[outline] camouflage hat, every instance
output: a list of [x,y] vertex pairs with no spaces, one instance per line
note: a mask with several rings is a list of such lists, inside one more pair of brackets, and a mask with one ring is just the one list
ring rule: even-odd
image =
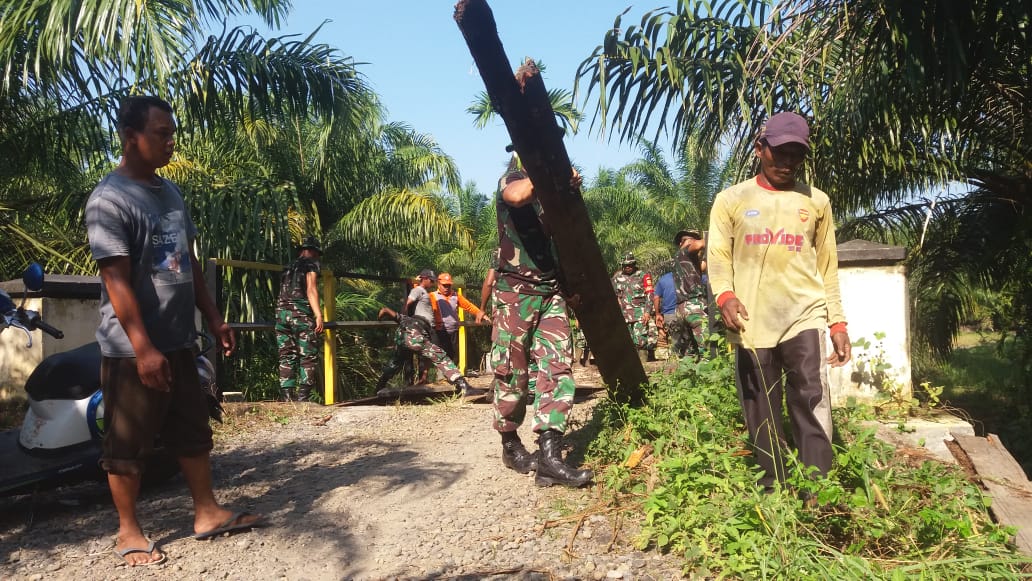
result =
[[322,250],[317,238],[313,236],[307,236],[302,243],[300,247],[300,250],[308,249],[313,250],[321,254]]
[[698,240],[702,240],[703,237],[700,231],[696,229],[687,229],[678,231],[674,238],[674,244],[679,247],[684,237],[692,237]]
[[627,252],[622,263],[623,266],[627,266],[636,265],[636,259],[632,252]]

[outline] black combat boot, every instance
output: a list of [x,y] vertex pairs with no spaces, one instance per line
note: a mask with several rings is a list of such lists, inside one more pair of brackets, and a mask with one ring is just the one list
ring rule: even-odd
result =
[[567,465],[563,460],[561,452],[562,440],[562,434],[555,430],[548,430],[540,434],[539,441],[539,455],[535,483],[539,486],[550,486],[555,483],[574,488],[582,486],[593,480],[593,472],[589,469],[577,470]]
[[477,396],[486,394],[487,390],[475,388],[469,385],[466,379],[460,376],[455,382],[454,386],[456,394],[467,397]]
[[311,393],[311,387],[304,386],[299,388],[296,401],[300,403],[304,403],[309,402]]
[[531,453],[525,448],[516,432],[511,432],[502,432],[502,459],[505,466],[522,474],[526,474],[530,472],[538,469],[538,453]]
[[282,390],[283,401],[288,402],[296,401],[295,389],[291,388]]

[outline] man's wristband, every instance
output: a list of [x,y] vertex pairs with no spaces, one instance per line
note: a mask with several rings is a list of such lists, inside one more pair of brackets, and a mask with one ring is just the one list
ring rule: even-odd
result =
[[733,291],[726,291],[717,296],[716,303],[719,308],[723,308],[723,305],[728,301],[736,297]]
[[839,322],[831,325],[830,328],[830,333],[832,336],[838,333],[847,333],[847,322]]

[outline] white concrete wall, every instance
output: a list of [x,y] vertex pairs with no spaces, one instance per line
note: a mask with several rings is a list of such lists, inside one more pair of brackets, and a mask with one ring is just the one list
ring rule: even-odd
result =
[[[848,333],[852,342],[864,337],[872,343],[869,351],[872,356],[877,350],[878,342],[875,338],[875,332],[885,333],[885,338],[881,342],[885,352],[885,360],[892,365],[888,373],[896,381],[902,384],[906,395],[912,393],[909,324],[909,304],[905,268],[901,265],[886,266],[850,266],[838,268],[843,306],[848,324]],[[873,386],[858,384],[856,360],[863,352],[862,348],[853,347],[853,361],[841,368],[832,368],[829,373],[833,405],[843,405],[850,396],[869,403],[879,395]]]
[[[98,299],[40,298],[36,297],[26,301],[25,308],[39,312],[43,320],[64,332],[64,338],[59,340],[38,331],[32,333],[32,348],[26,348],[26,334],[20,330],[11,328],[0,334],[0,399],[25,398],[23,389],[25,381],[39,362],[49,355],[75,348],[95,340],[95,333],[99,323]],[[19,297],[15,303],[20,304]]]

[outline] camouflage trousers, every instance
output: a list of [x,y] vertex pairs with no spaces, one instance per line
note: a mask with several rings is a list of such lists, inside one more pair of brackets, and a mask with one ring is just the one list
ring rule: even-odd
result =
[[495,289],[494,295],[495,303],[497,307],[492,334],[493,345],[489,361],[494,373],[494,428],[500,432],[515,431],[525,420],[531,360],[537,365],[532,428],[534,432],[543,432],[550,429],[564,433],[567,426],[567,417],[573,405],[575,385],[572,375],[572,346],[571,333],[564,300],[560,295],[546,296],[527,295]]
[[287,308],[281,307],[277,309],[276,322],[274,328],[278,348],[279,366],[279,381],[281,390],[285,392],[298,388],[302,391],[311,391],[314,387],[318,371],[319,353],[319,338],[314,331],[315,323],[312,313],[293,307]]
[[638,350],[642,350],[646,349],[651,350],[655,349],[658,342],[658,328],[655,323],[654,317],[650,317],[648,322],[644,324],[641,320],[629,321],[626,323],[634,345]]
[[571,328],[573,340],[573,344],[575,351],[575,357],[579,358],[582,364],[583,365],[587,365],[590,354],[590,349],[588,345],[582,329],[578,325]]
[[654,350],[658,344],[659,331],[655,320],[655,316],[650,316],[646,329],[646,349],[650,350]]
[[708,320],[705,305],[701,300],[688,300],[678,304],[674,313],[665,319],[665,328],[674,353],[681,358],[690,351],[697,356],[703,356],[705,347],[705,337],[707,333]]
[[395,356],[388,362],[383,371],[381,378],[382,383],[388,381],[402,369],[406,357],[410,357],[412,352],[418,354],[421,361],[425,360],[431,362],[449,383],[454,383],[461,375],[458,369],[442,348],[432,341],[430,335],[430,327],[419,320],[411,317],[402,316],[397,335]]

